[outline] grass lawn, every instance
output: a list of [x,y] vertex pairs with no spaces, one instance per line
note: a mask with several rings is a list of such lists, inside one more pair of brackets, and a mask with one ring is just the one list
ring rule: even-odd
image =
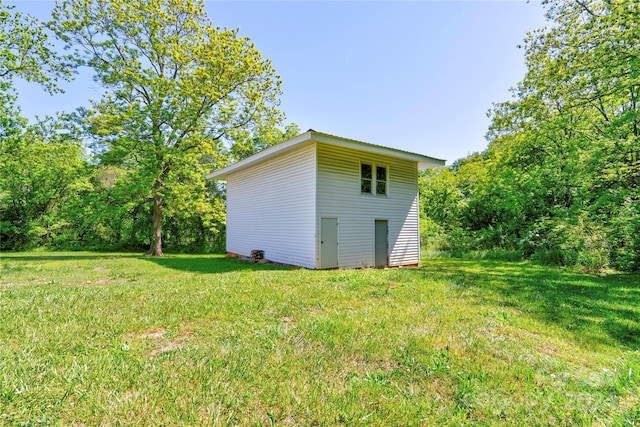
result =
[[477,260],[425,259],[421,268],[379,270],[311,271],[266,265],[252,265],[214,255],[171,255],[159,260],[131,254],[35,252],[0,254],[0,425],[470,425],[640,425],[640,275],[611,273],[596,275],[518,263]]

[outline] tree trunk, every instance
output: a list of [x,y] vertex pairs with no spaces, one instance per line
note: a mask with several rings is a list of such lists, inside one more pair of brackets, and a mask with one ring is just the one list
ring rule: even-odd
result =
[[163,256],[162,247],[161,230],[162,210],[163,200],[162,196],[157,195],[154,196],[153,217],[153,225],[154,239],[149,250],[147,254],[150,256]]

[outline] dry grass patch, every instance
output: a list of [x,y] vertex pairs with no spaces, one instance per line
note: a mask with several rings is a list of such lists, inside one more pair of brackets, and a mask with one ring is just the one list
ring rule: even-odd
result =
[[148,352],[149,356],[152,357],[177,350],[183,349],[188,347],[190,342],[194,337],[192,333],[189,329],[179,328],[175,331],[162,327],[154,327],[141,331],[143,332],[128,333],[123,336],[125,344],[125,348],[129,349],[133,347],[140,347],[151,348]]

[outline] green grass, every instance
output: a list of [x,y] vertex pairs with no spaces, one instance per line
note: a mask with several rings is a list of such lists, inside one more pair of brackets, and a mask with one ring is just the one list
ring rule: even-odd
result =
[[173,255],[157,259],[128,254],[35,252],[0,255],[0,425],[537,425],[640,425],[640,276],[631,274],[589,274],[538,266],[530,263],[483,260],[426,259],[420,268],[380,270],[315,271],[248,264],[214,255],[200,256]]

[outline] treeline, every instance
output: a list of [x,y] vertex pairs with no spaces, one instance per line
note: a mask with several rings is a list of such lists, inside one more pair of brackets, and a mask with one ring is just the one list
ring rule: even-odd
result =
[[423,210],[423,242],[433,249],[464,253],[474,250],[512,251],[524,258],[533,258],[545,263],[626,270],[639,270],[640,263],[640,2],[590,0],[569,2],[545,1],[549,23],[547,28],[529,34],[523,47],[528,70],[525,77],[512,91],[513,100],[495,105],[491,112],[492,123],[487,136],[489,143],[487,150],[456,161],[452,167],[428,172],[421,177],[421,199]]
[[[64,249],[147,251],[153,241],[152,204],[148,186],[135,167],[119,162],[111,162],[107,155],[91,155],[82,142],[81,133],[72,131],[75,122],[72,117],[45,120],[35,125],[30,125],[22,118],[10,128],[15,132],[3,135],[0,150],[0,245],[2,250],[22,250],[44,247]],[[203,178],[177,180],[165,193],[169,209],[165,209],[162,221],[164,247],[170,251],[191,252],[225,251],[225,203],[222,191],[212,181],[208,182]],[[283,130],[278,128],[258,129],[254,134],[239,136],[230,149],[225,151],[225,161],[233,161],[298,134],[299,130],[296,125],[289,125]],[[203,157],[201,167],[211,170],[216,166]]]
[[[163,255],[163,247],[175,251],[212,251],[224,249],[225,213],[222,190],[204,177],[209,172],[300,133],[296,125],[283,126],[284,115],[278,110],[281,80],[267,59],[263,58],[249,38],[239,36],[238,31],[214,26],[205,13],[203,0],[157,1],[73,0],[56,2],[50,21],[45,23],[0,4],[0,250],[20,250],[42,247],[126,250],[147,250],[150,255]],[[78,67],[91,72],[102,93],[89,107],[31,123],[22,117],[14,84],[16,77],[41,85],[52,95],[60,91],[60,81],[70,81]]]
[[[214,27],[205,15],[202,0],[137,2],[71,0],[57,3],[51,22],[44,24],[0,5],[0,246],[1,250],[20,250],[43,246],[67,248],[143,250],[161,256],[163,247],[176,251],[212,251],[224,248],[224,199],[220,188],[204,179],[205,173],[298,134],[297,125],[283,126],[283,116],[277,109],[281,80],[251,42],[231,30]],[[561,265],[638,270],[640,264],[640,2],[587,0],[572,2],[545,0],[549,27],[529,33],[523,45],[528,70],[509,101],[493,105],[487,150],[457,161],[450,167],[427,171],[420,178],[422,243],[429,248],[462,255],[483,249]],[[104,94],[87,109],[29,124],[21,115],[12,79],[19,77],[38,84],[55,95],[60,80],[70,80],[75,67],[90,67]],[[49,40],[49,34],[61,38],[73,55],[60,55]]]

